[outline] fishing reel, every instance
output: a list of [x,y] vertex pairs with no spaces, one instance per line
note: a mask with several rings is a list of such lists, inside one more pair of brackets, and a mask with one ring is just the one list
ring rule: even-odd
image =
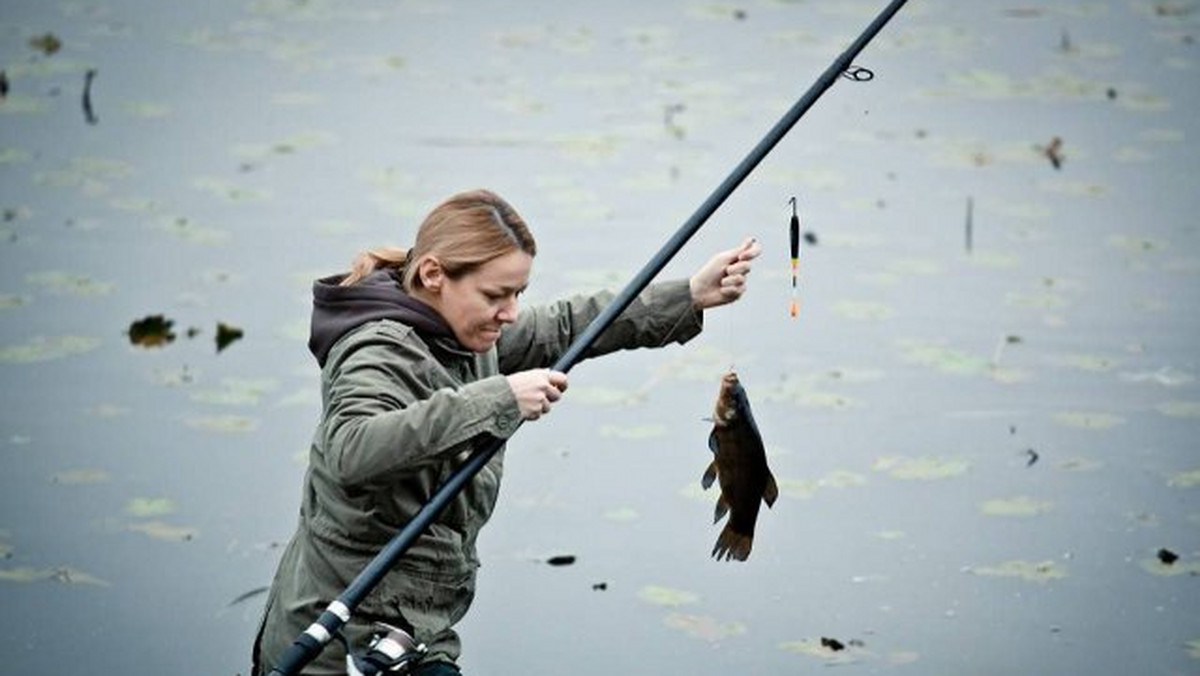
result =
[[347,650],[347,671],[349,676],[374,676],[378,674],[409,674],[426,654],[427,648],[406,631],[382,622],[375,622],[375,633],[365,653],[361,655]]

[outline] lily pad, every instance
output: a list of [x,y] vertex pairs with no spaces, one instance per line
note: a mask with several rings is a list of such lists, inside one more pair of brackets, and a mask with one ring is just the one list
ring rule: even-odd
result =
[[1189,401],[1169,401],[1158,404],[1155,408],[1164,415],[1171,417],[1194,419],[1200,418],[1200,401],[1191,400]]
[[108,295],[113,289],[115,285],[107,282],[100,282],[85,276],[71,274],[59,271],[48,271],[27,275],[26,281],[56,294],[86,297]]
[[221,389],[197,391],[190,396],[193,401],[222,405],[257,405],[267,393],[274,391],[278,386],[278,382],[272,378],[252,379],[226,378],[221,381]]
[[1200,469],[1181,471],[1170,476],[1167,482],[1169,486],[1179,488],[1190,488],[1200,486]]
[[936,480],[954,477],[965,473],[969,467],[969,463],[963,459],[934,456],[921,456],[917,457],[901,456],[885,456],[877,459],[872,465],[873,470],[887,473],[894,478],[904,480]]
[[1194,560],[1188,561],[1176,560],[1171,563],[1166,563],[1159,557],[1143,558],[1139,562],[1140,567],[1147,572],[1157,576],[1172,577],[1184,575],[1193,577],[1200,576],[1200,560]]
[[23,583],[30,583],[44,581],[51,581],[63,584],[83,585],[107,587],[112,584],[83,571],[69,567],[60,567],[52,569],[38,569],[31,567],[18,567],[7,569],[0,569],[0,581]]
[[1064,567],[1053,561],[1032,562],[1023,560],[1012,560],[991,566],[973,567],[967,570],[975,575],[1016,578],[1037,583],[1045,583],[1052,580],[1065,578],[1068,574]]
[[1125,423],[1125,418],[1113,414],[1098,412],[1089,412],[1069,411],[1054,414],[1053,419],[1060,424],[1070,427],[1074,427],[1082,429],[1103,430],[1109,429]]
[[638,598],[648,604],[667,607],[677,607],[697,603],[700,599],[699,595],[695,593],[670,587],[646,585],[638,593]]
[[717,642],[730,637],[746,633],[746,626],[739,622],[723,622],[707,615],[698,615],[673,612],[665,617],[663,621],[667,627],[681,631],[695,638],[711,642]]
[[896,312],[893,308],[881,303],[866,301],[859,301],[843,300],[835,303],[833,311],[844,318],[856,321],[879,321],[889,319],[895,316]]
[[36,337],[23,345],[16,345],[0,347],[0,361],[6,361],[13,364],[31,364],[40,361],[50,361],[90,352],[100,346],[100,340],[93,337],[79,336],[52,336],[48,337]]
[[104,470],[92,468],[82,468],[62,471],[55,474],[50,479],[52,483],[67,486],[90,485],[104,483],[109,481],[110,477],[109,473]]
[[1026,496],[1018,496],[1013,498],[988,500],[980,504],[980,510],[985,514],[993,516],[1020,517],[1032,517],[1049,511],[1054,506],[1051,501],[1039,500]]
[[174,501],[168,498],[158,498],[138,497],[130,500],[126,505],[125,512],[133,516],[140,518],[147,518],[166,515],[172,513],[177,509]]
[[185,542],[190,541],[198,537],[198,531],[192,528],[173,525],[160,521],[154,520],[145,522],[134,523],[127,526],[128,530],[140,533],[157,540]]
[[247,433],[256,430],[258,426],[258,419],[249,417],[232,415],[224,415],[222,416],[198,416],[187,418],[184,422],[191,427],[202,430],[223,433]]

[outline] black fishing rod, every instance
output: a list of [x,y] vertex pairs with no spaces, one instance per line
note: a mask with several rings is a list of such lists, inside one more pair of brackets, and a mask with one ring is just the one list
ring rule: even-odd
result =
[[[586,351],[648,285],[820,97],[842,76],[859,81],[872,79],[869,70],[852,66],[853,60],[905,4],[908,0],[893,0],[822,74],[651,259],[584,330],[551,368],[566,373],[581,359]],[[474,452],[438,489],[432,497],[357,576],[346,589],[287,649],[272,672],[289,676],[297,674],[316,657],[349,619],[359,604],[393,567],[450,502],[504,445],[505,440],[495,439]]]

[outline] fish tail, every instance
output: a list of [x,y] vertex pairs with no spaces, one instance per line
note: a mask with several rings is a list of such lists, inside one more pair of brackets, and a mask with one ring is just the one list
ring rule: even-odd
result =
[[718,560],[734,560],[743,561],[747,560],[750,554],[752,545],[752,536],[743,535],[736,532],[727,524],[720,534],[711,555]]

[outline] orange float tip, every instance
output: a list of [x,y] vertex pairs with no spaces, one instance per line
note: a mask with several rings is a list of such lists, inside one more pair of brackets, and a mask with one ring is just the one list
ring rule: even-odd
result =
[[793,300],[790,305],[790,316],[795,319],[798,315],[799,310],[799,306],[797,302]]

